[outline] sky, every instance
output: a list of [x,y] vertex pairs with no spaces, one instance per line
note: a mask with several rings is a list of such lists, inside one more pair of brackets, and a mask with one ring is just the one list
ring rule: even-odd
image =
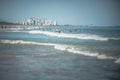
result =
[[0,21],[6,21],[11,22],[22,21],[26,20],[30,18],[40,18],[53,20],[57,21],[58,24],[65,24],[82,25],[89,25],[91,24],[96,25],[107,26],[116,25],[120,25],[120,0],[0,0]]

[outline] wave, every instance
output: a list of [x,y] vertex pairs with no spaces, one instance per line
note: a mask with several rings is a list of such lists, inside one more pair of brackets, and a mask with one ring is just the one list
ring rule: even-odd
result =
[[117,59],[116,59],[115,63],[120,63],[120,58],[119,58]]
[[106,59],[115,60],[114,63],[120,63],[120,58],[112,57],[114,56],[109,56],[104,54],[100,54],[96,52],[97,53],[95,53],[88,51],[83,51],[83,50],[79,48],[79,50],[78,50],[73,46],[67,46],[69,45],[62,46],[64,45],[60,46],[62,45],[58,45],[53,48],[60,50],[65,50],[69,52],[74,54],[78,54],[86,56],[95,57],[98,59]]
[[117,40],[115,41],[120,40],[120,38],[109,38],[109,40]]
[[120,63],[120,57],[119,59],[115,57],[105,55],[105,54],[94,53],[89,51],[83,51],[83,50],[79,48],[79,49],[74,46],[62,44],[50,43],[46,43],[34,42],[30,41],[16,40],[0,40],[0,43],[11,44],[23,44],[32,45],[36,45],[49,46],[53,46],[55,49],[60,50],[66,51],[71,53],[78,54],[86,56],[96,57],[98,59],[111,59],[116,60],[115,63]]
[[[99,59],[116,59],[116,58],[109,56],[107,56],[103,54],[95,53],[87,51],[77,50],[73,47],[69,46],[66,47],[65,45],[65,47],[61,46],[63,47],[57,46],[56,45],[55,49],[63,50],[65,50],[72,53],[76,54],[80,54],[85,56],[89,56],[96,57]],[[61,48],[62,48],[63,49],[61,49]]]
[[75,34],[65,33],[61,33],[46,31],[42,31],[38,30],[40,31],[36,30],[28,31],[24,31],[20,30],[22,31],[17,30],[15,31],[6,31],[9,32],[22,32],[32,34],[41,34],[53,37],[63,38],[67,38],[78,39],[91,40],[105,41],[112,40],[120,40],[120,38],[110,37],[104,37],[101,35],[85,34]]
[[81,39],[85,39],[96,40],[103,41],[107,41],[109,39],[107,37],[103,37],[98,35],[84,34],[73,34],[63,33],[59,33],[46,31],[38,31],[32,30],[34,31],[29,31],[30,34],[43,34],[49,36],[63,38],[68,38]]
[[5,57],[10,58],[11,58],[15,57],[20,58],[33,57],[39,57],[48,56],[57,55],[59,53],[49,53],[51,54],[45,53],[41,54],[37,53],[39,54],[16,54],[12,55],[8,54],[2,55],[4,54],[0,55],[0,58],[7,58]]
[[47,46],[52,46],[56,44],[48,43],[42,43],[29,41],[17,40],[0,40],[0,44],[1,43],[14,44],[27,44],[40,45],[47,45],[45,46],[49,45]]

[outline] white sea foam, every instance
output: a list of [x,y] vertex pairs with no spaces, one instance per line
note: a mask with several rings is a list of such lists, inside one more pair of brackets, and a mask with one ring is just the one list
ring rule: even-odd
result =
[[115,40],[120,40],[120,38],[110,38],[108,39]]
[[50,46],[54,46],[56,44],[50,43],[42,43],[29,41],[17,40],[0,40],[1,43],[14,44],[28,44],[39,45],[43,45],[48,46],[46,45]]
[[74,47],[76,46],[67,45],[52,43],[42,43],[29,41],[17,40],[0,40],[0,43],[13,44],[24,44],[31,45],[29,44],[36,45],[49,46],[53,46],[55,49],[60,50],[66,51],[71,53],[78,54],[86,56],[96,57],[98,59],[111,59],[116,60],[115,63],[120,63],[120,58],[118,59],[114,57],[105,55],[105,54],[94,53],[89,51],[83,51],[83,50],[79,48],[80,49],[76,48]]
[[99,59],[117,59],[115,57],[109,56],[104,55],[106,54],[102,54],[96,57]]
[[63,33],[59,33],[46,31],[38,31],[32,30],[34,31],[29,31],[30,34],[43,34],[49,36],[57,37],[62,38],[68,38],[81,39],[87,39],[96,40],[105,41],[109,39],[107,37],[103,37],[98,35],[84,34],[73,34]]
[[56,44],[58,45],[54,45],[54,48],[59,50],[63,50],[76,54],[78,54],[86,56],[97,57],[97,59],[115,59],[116,61],[117,58],[110,56],[108,56],[104,54],[100,54],[96,52],[97,53],[93,52],[95,53],[88,51],[83,51],[83,50],[79,48],[79,50],[74,47],[76,46],[66,45]]
[[116,59],[115,63],[120,63],[120,58],[119,58],[117,59]]

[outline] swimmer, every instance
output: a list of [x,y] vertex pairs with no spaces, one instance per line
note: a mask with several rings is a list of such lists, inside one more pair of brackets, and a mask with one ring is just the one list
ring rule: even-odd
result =
[[62,31],[59,30],[57,28],[55,32],[60,33]]

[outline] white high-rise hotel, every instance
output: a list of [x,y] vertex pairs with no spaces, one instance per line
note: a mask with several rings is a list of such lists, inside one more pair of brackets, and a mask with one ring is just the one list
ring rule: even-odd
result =
[[27,21],[17,22],[18,24],[27,25],[37,25],[44,26],[55,25],[53,26],[57,25],[56,21],[54,21],[43,19],[33,18],[28,19]]

